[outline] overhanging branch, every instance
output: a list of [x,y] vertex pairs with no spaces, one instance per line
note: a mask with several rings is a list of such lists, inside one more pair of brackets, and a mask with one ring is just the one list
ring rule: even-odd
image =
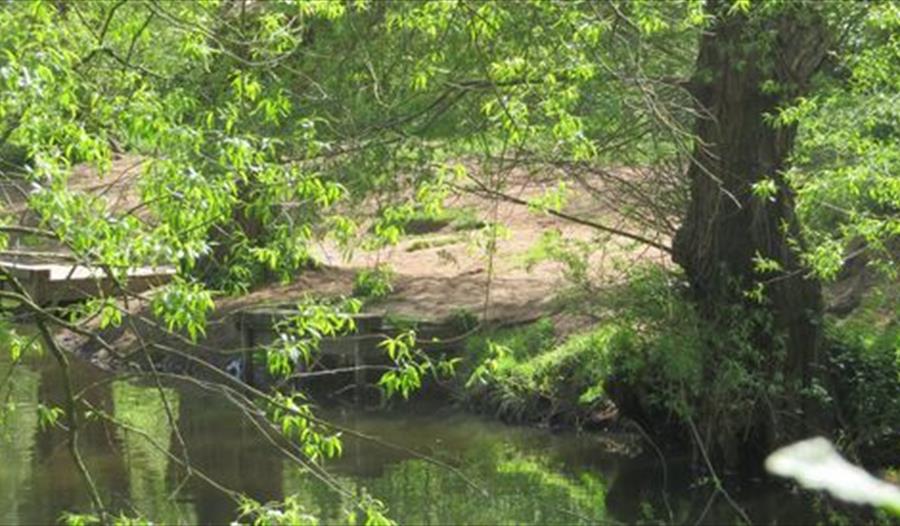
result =
[[[673,250],[670,247],[644,236],[575,216],[559,211],[550,209],[546,212],[555,217],[578,224],[644,244],[662,251],[671,255]],[[504,201],[523,206],[529,206],[528,202],[524,200],[487,187],[479,181],[473,179],[478,187],[474,192],[498,198]],[[464,191],[474,191],[470,189],[456,187]]]

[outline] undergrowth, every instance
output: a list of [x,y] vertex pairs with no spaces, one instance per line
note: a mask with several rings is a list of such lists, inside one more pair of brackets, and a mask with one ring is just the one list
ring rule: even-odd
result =
[[437,210],[423,210],[417,211],[408,219],[403,230],[409,235],[419,235],[432,233],[447,229],[457,232],[480,229],[484,226],[484,222],[479,218],[475,209],[470,207],[448,207]]
[[353,296],[368,300],[379,300],[389,295],[393,290],[392,281],[395,274],[389,265],[381,264],[369,269],[362,269],[357,272],[354,278],[353,289]]
[[686,400],[702,381],[702,336],[699,324],[690,304],[682,299],[674,277],[658,269],[647,269],[635,274],[626,286],[601,298],[607,315],[589,330],[563,338],[556,337],[552,322],[544,319],[530,326],[495,331],[470,340],[467,351],[473,365],[465,385],[464,398],[470,404],[512,421],[535,421],[581,425],[609,408],[613,400],[621,397],[622,385],[628,385],[631,393],[639,393],[637,405],[663,408],[667,411],[686,411],[689,404]]
[[[772,322],[764,309],[736,305],[721,309],[712,320],[698,315],[680,275],[655,267],[635,268],[626,284],[592,298],[592,305],[572,306],[604,313],[590,330],[563,338],[557,335],[552,321],[545,319],[530,325],[491,331],[469,340],[467,351],[469,366],[462,391],[468,405],[510,421],[581,426],[614,404],[620,414],[658,434],[692,443],[702,443],[711,455],[731,466],[741,462],[734,445],[754,440],[758,433],[786,433],[796,415],[788,414],[786,399],[797,394],[797,386],[787,383],[780,370],[785,356],[779,341],[761,346],[755,336]],[[846,320],[828,320],[827,375],[802,392],[828,419],[833,413],[842,446],[866,458],[896,466],[900,421],[900,301],[888,292],[877,294]],[[759,421],[770,422],[760,430]]]
[[546,318],[534,324],[522,328],[506,329],[473,339],[468,345],[470,355],[475,356],[477,365],[471,370],[465,385],[465,399],[473,405],[496,413],[500,418],[513,421],[541,421],[549,423],[579,423],[603,402],[603,380],[609,373],[609,357],[611,350],[626,345],[627,334],[613,326],[602,326],[593,331],[571,337],[560,343],[555,338],[553,324]]
[[702,379],[701,335],[690,305],[681,299],[672,277],[660,270],[648,270],[635,275],[624,288],[610,293],[603,299],[608,315],[589,330],[561,340],[555,337],[553,325],[548,319],[524,328],[500,330],[473,340],[469,346],[469,354],[478,365],[473,368],[466,384],[466,399],[481,407],[491,409],[505,419],[520,421],[544,421],[581,423],[593,413],[607,407],[612,399],[621,396],[616,392],[626,383],[640,393],[640,405],[660,406],[672,410],[686,410],[687,403],[680,403]]
[[827,365],[835,403],[835,412],[841,428],[838,442],[842,449],[856,457],[878,465],[900,465],[900,451],[897,445],[900,441],[900,296],[900,287],[894,286],[874,287],[859,307],[844,319],[835,318],[827,320],[826,330],[831,346]]

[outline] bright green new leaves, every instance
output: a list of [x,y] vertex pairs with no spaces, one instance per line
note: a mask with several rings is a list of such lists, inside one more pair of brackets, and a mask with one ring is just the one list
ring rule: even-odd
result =
[[415,346],[415,333],[411,331],[399,334],[396,338],[387,338],[378,345],[386,351],[389,358],[397,365],[397,369],[383,374],[378,384],[383,387],[388,397],[398,392],[405,399],[409,397],[410,393],[421,387],[423,374],[429,370],[431,363],[424,361],[415,361],[413,353]]
[[[239,508],[241,520],[247,520],[254,526],[314,526],[320,524],[319,518],[307,512],[296,496],[289,496],[282,502],[272,502],[261,504],[249,498],[244,497]],[[394,522],[387,518],[385,505],[379,501],[364,493],[356,510],[348,512],[344,520],[346,524],[351,525],[363,524],[367,526],[394,526]]]
[[151,304],[154,315],[163,320],[168,331],[185,331],[194,342],[202,335],[206,334],[207,315],[215,306],[211,293],[198,283],[178,279],[155,292]]
[[310,406],[301,395],[297,394],[291,396],[276,394],[271,410],[271,418],[279,427],[282,433],[286,438],[296,441],[305,457],[315,463],[340,456],[342,452],[342,444],[340,438],[340,433],[330,433],[329,429],[314,417]]
[[105,524],[111,524],[114,526],[152,526],[154,523],[150,520],[138,517],[130,517],[124,513],[111,517],[107,516],[105,521],[100,519],[97,515],[89,514],[64,513],[60,519],[61,522],[67,526],[97,526]]
[[[239,13],[225,9],[220,2],[164,2],[82,3],[67,10],[48,2],[16,3],[0,9],[4,34],[0,36],[0,144],[27,145],[27,166],[17,166],[33,189],[28,204],[51,233],[85,263],[110,269],[125,286],[124,269],[153,264],[170,264],[228,292],[239,292],[272,275],[286,279],[310,259],[308,244],[326,233],[316,227],[320,224],[343,225],[342,232],[352,231],[352,223],[332,210],[348,194],[342,182],[303,163],[285,161],[319,155],[325,146],[317,137],[315,109],[297,102],[306,96],[291,73],[274,69],[308,43],[311,26],[323,20],[338,21],[348,10],[342,2],[284,3]],[[186,299],[201,294],[197,284],[195,290],[154,301],[154,311],[170,328],[184,328],[193,338],[202,333],[204,301]],[[124,207],[113,202],[105,191],[75,188],[71,183],[74,166],[88,161],[100,175],[134,187],[137,200]],[[106,173],[116,150],[140,156],[134,174]],[[167,309],[198,308],[194,313],[163,312]]]
[[799,124],[799,138],[790,179],[798,190],[798,210],[814,250],[808,255],[808,261],[824,278],[834,278],[843,264],[843,258],[859,256],[861,245],[866,247],[867,256],[889,275],[897,275],[897,260],[890,247],[900,236],[900,129],[897,124],[900,120],[900,7],[891,1],[872,7],[839,58],[848,78],[822,79],[822,87],[815,98],[799,100],[796,105],[784,109],[779,117],[780,122]]
[[296,314],[287,319],[276,324],[274,329],[278,334],[278,339],[266,348],[266,362],[269,373],[281,377],[286,377],[295,371],[299,364],[310,365],[323,338],[331,338],[352,333],[357,329],[353,315],[359,312],[362,302],[353,298],[331,303],[307,298],[297,303],[295,310]]
[[10,359],[13,363],[17,363],[25,356],[31,354],[40,354],[43,350],[40,341],[36,335],[24,335],[20,334],[13,328],[9,326],[5,320],[0,319],[0,348],[4,348],[8,349]]
[[422,385],[424,377],[429,374],[436,378],[443,377],[452,377],[459,359],[448,359],[433,360],[423,351],[417,348],[415,331],[405,331],[394,337],[387,337],[378,345],[383,349],[394,364],[394,368],[383,374],[378,384],[389,398],[399,393],[404,399],[408,399],[411,393],[419,389]]
[[51,429],[60,425],[59,419],[64,415],[64,410],[58,407],[49,406],[39,403],[37,406],[37,411],[38,423],[41,430]]
[[353,295],[364,299],[377,300],[383,298],[390,294],[393,290],[392,281],[394,274],[393,270],[387,265],[379,265],[371,269],[363,269],[357,272],[354,278]]
[[244,498],[239,509],[241,519],[248,519],[253,526],[316,526],[320,523],[317,517],[306,512],[295,496],[290,496],[283,502],[261,504],[249,498]]

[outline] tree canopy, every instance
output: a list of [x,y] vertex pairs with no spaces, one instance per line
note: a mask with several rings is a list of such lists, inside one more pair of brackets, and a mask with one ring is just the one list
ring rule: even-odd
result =
[[[783,387],[776,402],[759,395],[732,437],[743,436],[741,450],[773,447],[786,427],[767,412],[803,413],[802,430],[820,425],[815,393],[822,384],[826,339],[821,285],[861,260],[896,280],[900,223],[900,3],[763,0],[565,1],[149,0],[96,2],[31,0],[5,3],[0,9],[0,169],[6,192],[18,195],[0,215],[0,257],[17,257],[22,242],[64,247],[67,260],[107,270],[127,292],[129,267],[172,265],[178,277],[152,294],[152,315],[168,330],[201,340],[218,295],[239,295],[266,281],[290,280],[314,263],[312,246],[329,238],[348,250],[396,243],[416,214],[438,212],[449,191],[473,192],[587,224],[605,236],[668,252],[684,272],[700,317],[721,327],[750,318],[744,339],[766,354],[757,364],[766,383]],[[101,330],[124,322],[119,292],[61,312],[43,308],[12,286],[0,298],[37,314],[47,346],[58,349],[53,332],[62,328],[97,339],[95,318]],[[410,352],[416,341],[408,334],[389,343],[391,358],[406,365],[384,385],[405,395],[424,371]],[[74,184],[74,175],[84,165],[104,177],[129,177],[130,206],[115,206],[107,195]],[[603,220],[565,213],[566,196],[580,191],[614,203],[616,218]],[[309,305],[303,334],[339,333],[347,321],[332,306]],[[552,191],[524,201],[510,192],[510,172],[516,169],[555,180]],[[293,432],[312,424],[306,406],[272,393],[277,421]],[[721,430],[716,407],[695,411],[705,435]],[[309,452],[328,457],[337,446],[323,430]],[[136,160],[133,174],[110,173],[113,162],[125,156]],[[19,352],[29,346],[2,316],[0,323]],[[292,370],[297,353],[275,357],[275,369]],[[707,363],[703,377],[715,376],[716,363]],[[612,167],[628,167],[638,176],[624,176]],[[599,190],[590,182],[599,176],[607,186]]]

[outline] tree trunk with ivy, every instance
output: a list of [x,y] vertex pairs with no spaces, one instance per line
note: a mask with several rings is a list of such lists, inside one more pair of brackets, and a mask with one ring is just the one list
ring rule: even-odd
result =
[[[802,242],[792,192],[783,176],[795,139],[795,126],[776,126],[770,121],[782,107],[807,91],[809,81],[824,59],[828,41],[826,26],[814,10],[788,6],[774,14],[729,12],[730,3],[711,0],[706,7],[716,19],[701,40],[691,87],[699,117],[695,125],[695,146],[688,172],[691,186],[689,211],[674,241],[674,260],[685,269],[702,316],[714,322],[727,323],[722,314],[725,306],[741,305],[750,311],[762,305],[771,315],[771,326],[761,323],[754,328],[754,345],[763,355],[766,381],[776,382],[782,373],[786,389],[782,401],[757,412],[736,452],[745,459],[763,454],[775,443],[787,438],[778,434],[788,428],[798,433],[797,420],[786,421],[802,411],[803,428],[815,418],[813,407],[803,401],[802,390],[810,386],[816,373],[823,338],[821,320],[823,305],[820,283],[807,272],[798,254]],[[714,377],[716,364],[711,362],[708,376]]]

